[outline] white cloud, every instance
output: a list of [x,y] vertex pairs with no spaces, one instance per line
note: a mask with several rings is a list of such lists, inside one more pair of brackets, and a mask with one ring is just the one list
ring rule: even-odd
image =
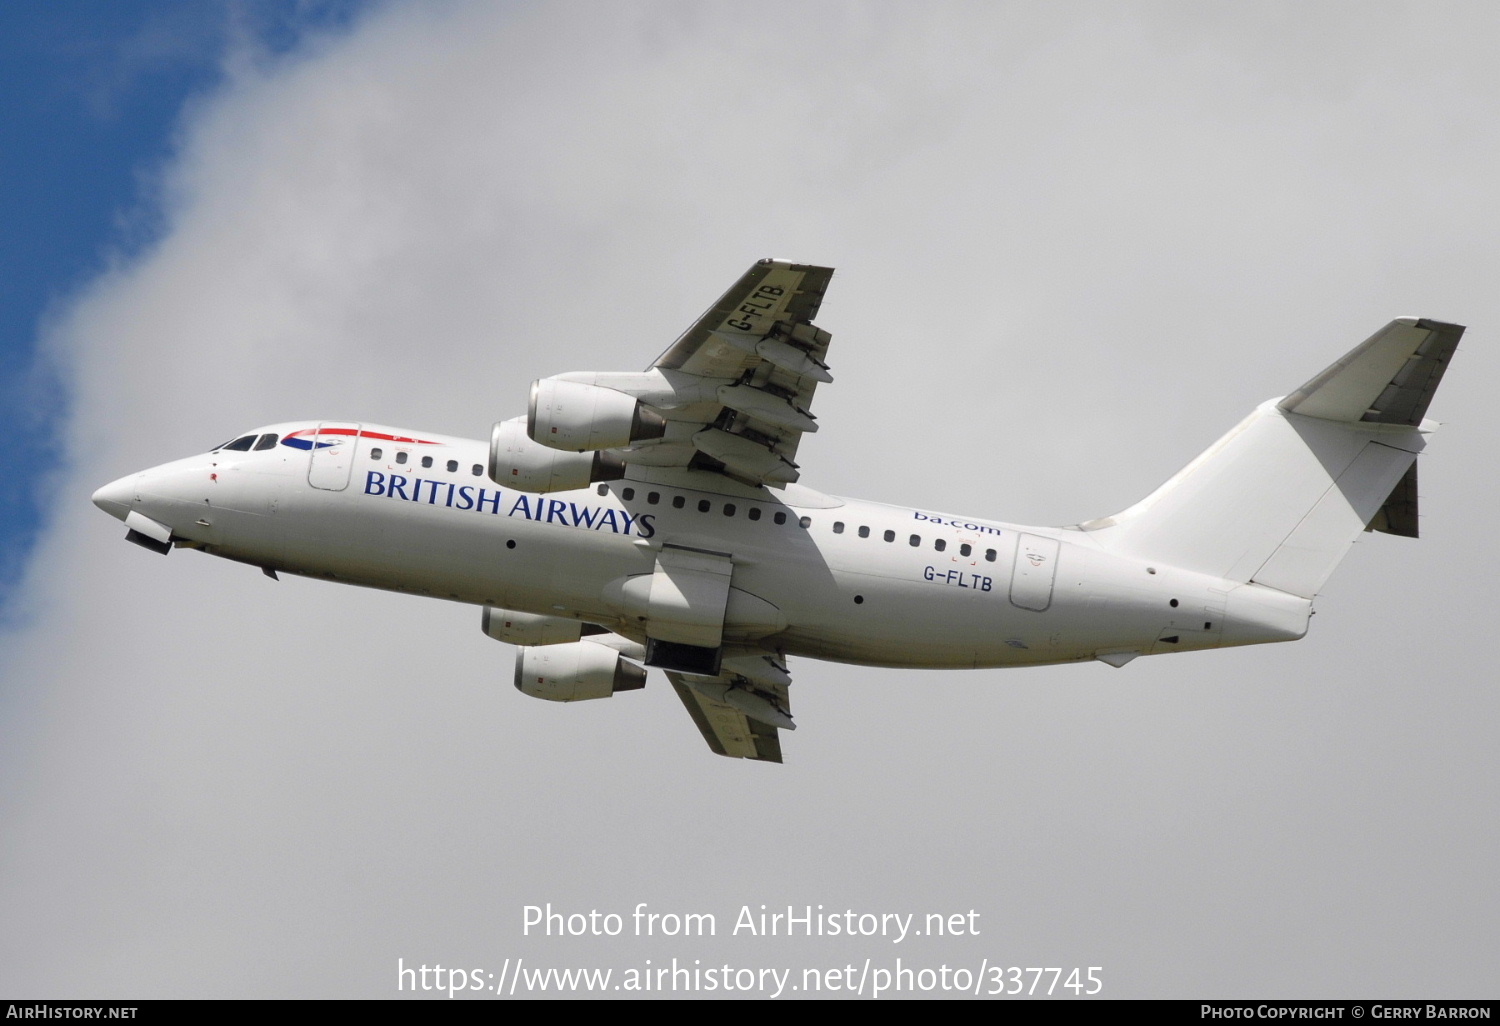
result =
[[[79,397],[72,472],[24,598],[40,619],[6,657],[0,989],[40,995],[392,995],[397,959],[485,969],[520,955],[541,964],[641,965],[645,958],[808,966],[878,961],[1105,965],[1107,995],[1465,993],[1494,972],[1495,696],[1482,669],[1495,553],[1478,513],[1494,506],[1480,391],[1495,369],[1481,341],[1494,318],[1496,69],[1483,42],[1488,9],[1370,19],[1313,6],[1290,33],[1274,15],[1180,7],[815,5],[394,5],[303,58],[238,71],[223,93],[194,110],[166,199],[169,231],[153,251],[97,283],[57,332]],[[1333,580],[1309,639],[1294,646],[1104,666],[941,675],[799,663],[787,767],[713,759],[662,683],[594,707],[551,707],[510,689],[511,651],[479,636],[477,610],[296,580],[272,584],[251,569],[182,551],[163,561],[128,545],[86,498],[99,483],[282,418],[345,415],[476,437],[519,408],[532,378],[565,370],[643,366],[752,260],[772,254],[839,266],[820,321],[835,334],[835,384],[817,397],[824,430],[804,447],[805,480],[826,490],[1041,523],[1109,513],[1139,498],[1261,398],[1291,389],[1391,316],[1417,312],[1477,326],[1433,412],[1452,421],[1424,461],[1424,540],[1368,539]],[[722,937],[741,903],[891,911],[982,911],[981,938],[910,945]],[[570,909],[714,911],[724,925],[711,943],[523,939],[520,906],[548,902]]]

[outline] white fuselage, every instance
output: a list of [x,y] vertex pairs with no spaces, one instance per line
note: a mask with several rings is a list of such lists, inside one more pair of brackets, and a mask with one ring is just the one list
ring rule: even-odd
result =
[[[262,451],[216,451],[127,476],[100,490],[94,501],[123,520],[130,511],[169,527],[176,543],[276,571],[469,603],[581,620],[641,641],[644,632],[620,601],[619,581],[652,573],[662,544],[728,555],[741,601],[730,603],[724,638],[794,655],[873,665],[946,668],[1048,663],[1098,658],[1119,663],[1133,655],[1289,640],[1304,634],[1310,602],[1276,591],[1108,553],[1084,530],[1037,528],[822,495],[803,488],[749,489],[712,474],[682,475],[703,489],[625,479],[569,492],[532,494],[497,485],[483,474],[489,451],[485,442],[363,426],[395,441],[372,444],[366,437],[331,454],[279,445]],[[279,436],[306,435],[315,423],[262,428]]]

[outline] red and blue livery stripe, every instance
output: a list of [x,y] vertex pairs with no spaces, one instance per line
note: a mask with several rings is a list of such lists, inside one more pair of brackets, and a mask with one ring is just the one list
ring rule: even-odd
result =
[[351,428],[323,428],[321,431],[317,429],[306,429],[287,434],[281,441],[282,445],[303,450],[329,447],[339,443],[331,441],[314,441],[310,436],[326,437],[331,436],[350,436],[385,441],[397,444],[432,445],[441,443],[435,441]]

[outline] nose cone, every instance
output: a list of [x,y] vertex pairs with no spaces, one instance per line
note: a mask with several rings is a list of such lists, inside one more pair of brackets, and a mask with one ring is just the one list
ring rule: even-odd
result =
[[92,496],[92,502],[102,510],[122,521],[130,511],[136,494],[135,481],[136,475],[130,475],[101,487]]

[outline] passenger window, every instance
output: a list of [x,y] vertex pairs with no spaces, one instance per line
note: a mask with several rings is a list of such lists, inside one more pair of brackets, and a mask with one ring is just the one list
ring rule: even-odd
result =
[[968,543],[963,543],[960,547],[960,555],[966,557],[972,553],[972,546]]
[[992,562],[996,561],[996,550],[992,549],[987,549],[985,555],[985,560]]
[[868,538],[870,535],[870,528],[867,526],[861,526],[858,530],[858,536],[861,538]]
[[786,520],[786,514],[783,512],[775,512],[773,519],[775,524],[780,525],[785,524]]
[[458,469],[458,462],[455,460],[448,460],[446,463],[446,470],[450,473],[456,473]]
[[430,456],[423,456],[421,462],[422,468],[431,468],[433,464],[433,458]]
[[935,550],[941,552],[946,549],[946,541],[943,539],[935,539],[934,546]]
[[915,547],[919,547],[921,543],[921,536],[914,534],[910,536],[909,541],[910,546]]
[[799,520],[799,526],[804,529],[806,529],[810,527],[812,521],[809,516],[802,516]]
[[698,502],[697,507],[698,511],[706,513],[710,511],[711,507],[710,501],[706,499],[703,499]]
[[727,502],[723,507],[723,514],[726,516],[734,516],[736,511],[736,505]]
[[622,489],[622,496],[624,500],[629,501],[634,499],[635,492],[633,488],[627,488]]
[[599,484],[596,490],[598,495],[602,497],[608,495],[608,487],[604,484]]
[[833,532],[836,534],[843,534],[845,526],[843,522],[835,522],[833,525]]
[[677,509],[682,509],[685,505],[685,497],[681,495],[675,495],[672,499],[672,506]]
[[408,453],[404,451],[398,451],[395,458],[395,462],[402,465],[406,464],[408,460]]
[[893,542],[895,539],[895,532],[892,530],[886,530],[883,535],[884,541],[888,542]]
[[654,505],[659,503],[660,499],[660,493],[654,491],[649,493],[646,498],[648,503]]
[[472,467],[471,471],[472,475],[477,477],[483,475],[483,465],[475,463]]
[[238,438],[222,447],[224,450],[237,451],[249,451],[252,445],[256,440],[257,436],[252,434]]
[[378,447],[370,449],[370,458],[373,460],[381,460],[384,451]]
[[278,436],[272,433],[268,433],[260,436],[259,440],[254,447],[256,451],[268,450],[274,448],[278,440]]
[[750,507],[747,514],[749,519],[753,521],[758,521],[761,517],[762,514],[760,508],[756,507]]

